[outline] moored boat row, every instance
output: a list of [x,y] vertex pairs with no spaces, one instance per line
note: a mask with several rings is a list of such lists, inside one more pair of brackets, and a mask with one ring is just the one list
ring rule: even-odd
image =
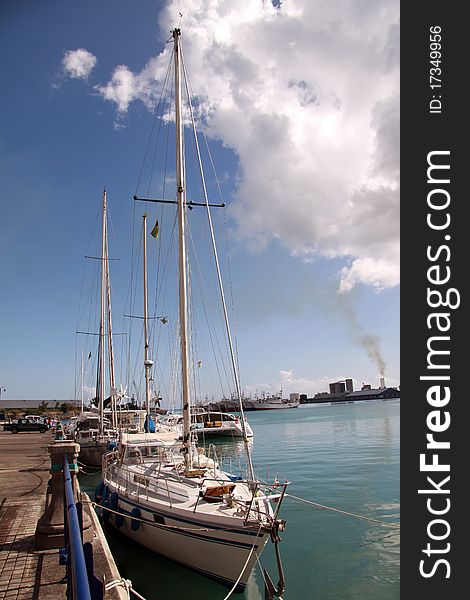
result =
[[[143,332],[145,391],[144,424],[119,419],[119,396],[116,389],[114,377],[106,212],[106,191],[103,195],[99,355],[96,399],[99,413],[93,417],[84,415],[75,431],[75,438],[81,445],[80,460],[92,466],[102,463],[102,477],[97,496],[101,503],[104,518],[121,533],[151,550],[238,589],[243,589],[269,538],[273,541],[279,570],[279,582],[276,589],[265,572],[270,597],[281,596],[284,586],[279,550],[279,533],[286,523],[278,516],[289,481],[277,477],[269,484],[256,478],[248,440],[254,434],[245,417],[237,365],[228,318],[210,210],[206,189],[203,203],[188,202],[184,151],[182,89],[190,90],[182,63],[181,31],[174,28],[172,61],[174,66],[176,142],[176,193],[178,244],[178,334],[180,345],[180,368],[178,378],[181,397],[181,412],[153,418],[150,409],[154,362],[150,357],[147,275],[147,215],[143,214],[142,231],[143,263],[143,318]],[[205,206],[224,320],[232,382],[235,387],[234,397],[239,398],[238,415],[230,413],[192,408],[194,401],[190,378],[190,336],[195,327],[189,322],[191,304],[186,232],[188,207]],[[242,471],[236,474],[220,465],[215,452],[210,446],[208,452],[198,445],[198,439],[213,435],[228,435],[242,440],[247,460]],[[110,419],[105,418],[105,346],[108,350]],[[274,397],[262,400],[263,408],[286,408],[284,401]],[[152,232],[153,238],[158,236],[158,221]],[[198,135],[194,132],[195,146]]]

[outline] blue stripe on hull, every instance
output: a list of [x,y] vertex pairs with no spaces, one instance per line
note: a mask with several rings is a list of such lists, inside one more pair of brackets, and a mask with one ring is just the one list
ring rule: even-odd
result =
[[[118,496],[120,500],[132,506],[137,507],[158,516],[193,525],[197,525],[204,528],[208,527],[207,522],[189,519],[160,511],[156,511],[150,507],[146,507],[141,504],[138,504],[131,500],[121,496]],[[229,528],[221,526],[213,525],[211,524],[209,528],[232,533],[249,536],[254,538],[258,537],[258,532],[251,532],[246,530]],[[150,520],[148,522],[153,524]],[[249,544],[250,548],[251,544]]]
[[[163,525],[161,528],[171,532],[190,537],[204,541],[225,545],[235,546],[244,549],[251,549],[253,545],[252,543],[237,542],[232,540],[217,538],[211,536],[203,533],[186,531],[178,529],[177,526],[168,525],[168,526]],[[245,534],[248,533],[236,530],[229,530],[222,528],[214,527],[210,526],[211,529],[217,529],[221,531],[226,531],[241,534],[241,533]],[[120,507],[120,513],[124,516],[132,518],[132,512]],[[139,505],[118,496],[118,500],[131,505],[132,506],[139,506]],[[156,526],[158,529],[158,524],[141,517],[144,522],[152,526]],[[178,520],[176,517],[165,515],[170,519]],[[152,512],[149,509],[143,508],[140,504],[140,508],[148,512]],[[259,549],[259,545],[255,545],[255,550]],[[195,522],[189,521],[185,521],[188,523],[195,524]],[[257,533],[249,534],[258,537]],[[208,524],[204,524],[204,528],[208,528]],[[164,516],[157,513],[152,513],[160,516]]]

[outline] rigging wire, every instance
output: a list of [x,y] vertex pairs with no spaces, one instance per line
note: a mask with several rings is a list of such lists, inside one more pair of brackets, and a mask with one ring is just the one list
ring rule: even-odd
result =
[[[131,234],[132,238],[131,247],[131,253],[129,285],[126,300],[124,306],[129,309],[129,313],[133,314],[135,302],[134,280],[135,261],[139,259],[139,253],[136,254],[135,237],[135,229],[136,211],[135,202],[133,203],[132,220],[132,225]],[[132,321],[127,325],[128,329],[127,344],[126,376],[125,380],[127,389],[130,389],[130,372],[131,370],[130,359],[132,343],[132,336],[133,328]]]
[[[223,395],[224,392],[222,378],[219,366],[219,362],[217,358],[217,354],[214,342],[213,334],[210,322],[208,310],[208,304],[207,291],[204,285],[204,281],[201,266],[196,253],[196,265],[198,269],[198,273],[201,286],[201,291],[205,292],[205,296],[201,296],[201,301],[206,321],[215,363],[220,386]],[[214,337],[216,338],[219,354],[222,358],[222,350],[214,331]],[[222,359],[222,366],[224,370],[227,381],[231,381],[227,373],[225,364]],[[188,227],[191,241],[195,252],[194,242],[190,228]]]
[[[149,195],[152,185],[155,168],[157,150],[160,144],[162,128],[162,124],[165,124],[164,111],[164,107],[171,104],[170,99],[169,82],[172,65],[172,59],[174,50],[172,49],[161,90],[160,96],[155,108],[153,121],[136,187],[136,195],[140,186],[146,165],[150,162],[150,170],[148,182],[147,195]],[[157,315],[157,305],[159,294],[157,292],[159,285],[161,262],[161,245],[159,243],[157,253],[157,274],[155,282],[155,306],[153,316]],[[131,314],[134,314],[137,294],[137,278],[131,275],[130,308]],[[128,347],[129,375],[135,381],[140,353],[138,353],[132,370],[130,362],[131,350],[133,346],[133,340],[130,339]],[[155,327],[153,322],[151,322],[149,340],[154,346],[158,345],[160,329]],[[169,137],[169,127],[167,127],[166,144],[167,149],[163,177],[163,195],[165,195],[167,174]],[[133,220],[133,235],[135,230],[136,208],[134,203]],[[151,162],[148,160],[150,153],[150,149],[154,139],[154,148]],[[159,216],[160,228],[163,224],[163,206]],[[137,251],[133,236],[133,254]],[[131,332],[134,327],[131,320],[130,327]],[[133,260],[132,272],[136,266]],[[158,118],[159,124],[156,131],[156,124]],[[155,344],[155,335],[157,335],[157,344]],[[140,254],[138,251],[139,263],[140,265]],[[155,388],[155,377],[153,377],[154,381]]]
[[[162,242],[161,242],[164,229],[164,206],[161,204],[160,214],[159,228],[162,232],[158,246],[157,261],[157,269],[155,285],[155,299],[153,316],[156,316],[159,297],[161,288],[159,287],[161,262]],[[170,127],[167,125],[167,131],[166,146],[162,190],[162,198],[165,198],[166,188],[169,147],[169,135]],[[176,225],[176,216],[175,216],[173,225],[172,234],[174,236]],[[164,274],[167,265],[168,253],[164,265]],[[170,240],[170,247],[173,240],[173,236]]]
[[[232,313],[233,325],[233,337],[235,345],[235,353],[237,368],[238,379],[240,380],[239,360],[238,341],[236,333],[237,329],[234,298],[232,280],[232,274],[229,248],[227,230],[227,213],[224,209],[224,226],[226,246],[228,270],[228,274]],[[224,199],[219,180],[206,134],[201,117],[199,120],[200,130],[204,143],[207,155],[211,165],[212,172],[219,197],[221,203],[224,204]],[[185,78],[188,92],[188,102],[191,108],[192,104],[190,98],[195,96],[185,71]]]
[[[216,294],[217,302],[219,309],[219,316],[221,320],[222,331],[225,341],[226,358],[230,365],[230,346],[224,321],[224,313],[222,300],[220,294]],[[222,365],[229,388],[236,387],[236,381],[234,376],[230,377],[227,372],[226,364],[218,337],[215,332],[215,326],[213,326]],[[196,250],[196,246],[192,236],[192,243],[197,262],[201,291],[206,294],[201,296],[202,302],[204,302],[204,298],[208,300],[207,288],[205,284],[206,278],[204,278]],[[198,146],[193,136],[193,149],[194,171],[198,173],[202,169],[198,152]],[[226,397],[223,384],[218,364],[216,366],[218,373],[222,398]],[[189,90],[189,83],[186,76],[186,94],[188,104],[191,108],[191,98]],[[200,191],[203,198],[205,196],[204,182],[201,174],[199,182]],[[211,336],[211,327],[206,306],[204,306],[204,310],[209,333]],[[214,358],[217,362],[217,355],[211,338],[212,347],[213,347]],[[193,129],[195,132],[195,120],[190,113]],[[211,235],[201,236],[203,241],[209,239]],[[219,284],[215,280],[215,290]],[[205,220],[206,229],[208,224]],[[213,252],[212,248],[209,252]]]
[[[147,196],[149,196],[152,185],[153,174],[155,169],[156,155],[157,153],[158,143],[160,136],[161,128],[164,121],[163,110],[161,116],[159,120],[159,126],[155,142],[151,168],[150,169],[150,173],[149,182],[147,190]],[[169,80],[169,76],[171,72],[173,55],[174,49],[172,51],[169,64],[167,70],[163,87],[162,94],[167,88],[167,84]],[[166,92],[164,98],[164,102],[161,104],[162,108],[166,104],[172,104],[166,100],[167,96],[171,98],[171,95],[169,91],[169,85],[168,87],[168,92]],[[167,148],[169,141],[169,127],[167,127]],[[157,111],[158,113],[159,106],[157,106]],[[165,197],[163,193],[163,198]]]
[[[101,209],[98,208],[86,247],[85,260],[83,263],[79,299],[76,329],[75,344],[75,393],[74,398],[79,398],[78,389],[81,385],[77,371],[78,355],[78,333],[82,324],[86,323],[83,329],[89,331],[97,331],[97,323],[96,304],[98,279],[97,275],[98,267],[96,263],[91,269],[95,271],[91,278],[91,284],[86,295],[84,294],[85,282],[85,274],[87,270],[88,261],[86,259],[89,254],[98,254],[98,250],[92,251],[91,246],[93,241],[97,244],[97,232]],[[87,341],[90,336],[86,335],[85,342],[82,346],[87,348],[87,352],[90,346]],[[95,353],[95,346],[93,342],[93,357]],[[88,316],[84,315],[88,310]]]
[[321,504],[287,493],[286,492],[285,496],[304,503],[315,506],[317,508],[324,510],[328,510],[349,516],[362,520],[365,520],[393,528],[400,529],[400,523],[392,523],[373,518],[360,515],[329,506]]
[[[129,330],[129,368],[131,368],[130,361],[130,357],[132,345],[132,341],[134,328],[133,319],[130,317]],[[137,290],[137,284],[133,290],[133,297],[131,297],[130,310],[130,315],[134,314],[135,310]],[[132,382],[134,383],[136,379],[136,373],[138,366],[138,356],[134,362],[133,371],[128,373],[132,378]],[[136,268],[137,272],[141,261],[141,257],[139,252],[136,252],[134,258],[137,262]],[[143,327],[140,330],[140,335],[137,348],[142,348],[143,344]],[[140,235],[137,246],[133,246],[133,252],[136,247],[141,245],[143,232],[142,227],[140,230]],[[139,390],[136,386],[136,391],[140,397],[140,385]],[[143,360],[142,363],[141,375],[143,372]],[[134,220],[135,218],[135,205],[134,207]]]
[[[244,413],[241,398],[240,382],[239,382],[235,357],[231,337],[230,328],[223,289],[217,250],[212,223],[211,213],[207,196],[207,191],[203,172],[200,168],[201,181],[204,193],[207,215],[210,229],[213,251],[221,298],[224,310],[224,315],[228,340],[232,362],[232,366],[235,379],[236,389],[240,406],[241,420],[250,476],[254,482],[254,471],[245,429]],[[189,91],[187,84],[187,80],[185,64],[182,49],[181,54],[184,78],[188,95]],[[198,156],[199,163],[201,164],[201,160],[195,126],[193,129],[195,142]],[[193,110],[190,102],[189,107],[192,122],[194,126]]]
[[[159,99],[155,107],[152,125],[148,140],[135,190],[135,196],[139,189],[154,133],[157,118],[160,113],[161,107],[165,104],[168,93],[168,84],[172,61],[173,51],[172,50],[161,91]],[[135,242],[136,207],[134,202],[133,208],[132,231],[132,250],[131,265],[130,282],[126,304],[129,308],[129,313],[133,315],[136,301],[137,287],[134,283],[136,278],[134,274],[140,261],[140,254],[137,250]],[[126,387],[130,387],[131,367],[131,357],[133,324],[131,319],[129,326],[129,331],[127,351]],[[150,174],[148,188],[149,191],[152,183],[152,176],[154,169],[156,151],[160,134],[162,120],[160,118]],[[137,266],[135,259],[137,253]],[[134,367],[134,374],[135,376],[136,367]],[[132,381],[136,381],[134,376]]]
[[[207,196],[205,189],[204,178],[202,172],[201,158],[200,158],[196,135],[196,126],[194,116],[192,112],[192,100],[191,98],[188,79],[183,62],[183,69],[185,81],[186,92],[186,96],[189,108],[191,122],[194,134],[193,139],[193,149],[194,171],[200,173],[199,185],[202,197],[207,200]],[[207,308],[204,302],[204,296],[202,296],[202,300],[212,347],[213,354],[215,359],[222,397],[225,397],[224,387],[222,381],[211,331],[210,318],[209,320]],[[223,319],[223,306],[220,295],[216,295],[217,301],[222,324],[222,330],[225,340],[225,347],[229,363],[230,359],[229,342]],[[204,292],[208,307],[208,297],[201,266],[197,256],[196,247],[192,238],[193,247],[197,262],[201,288]],[[215,328],[213,329],[225,376],[230,388],[230,378],[227,373],[226,365],[223,356],[218,337],[215,332]],[[232,383],[236,389],[236,381],[233,379]]]
[[[224,228],[226,247],[228,271],[229,286],[231,303],[232,314],[233,328],[233,335],[235,347],[235,356],[238,375],[239,380],[241,380],[240,375],[240,368],[239,357],[237,327],[237,323],[234,297],[232,279],[232,273],[227,228],[227,214],[226,210],[223,211],[224,219]],[[205,134],[203,134],[205,139]],[[207,145],[207,139],[206,142]]]
[[[126,337],[127,333],[118,335],[123,335],[120,342],[121,349],[119,353],[119,359],[118,376],[121,382],[126,379],[123,375],[125,371],[125,368],[123,363],[125,355]],[[118,238],[114,224],[111,210],[109,204],[107,206],[107,229],[111,229],[111,237],[115,240],[119,239]],[[109,270],[109,261],[111,260],[108,255],[108,272]],[[107,236],[109,236],[109,232],[107,232]],[[109,305],[111,307],[111,301]],[[117,248],[117,243],[115,245]]]
[[[162,269],[161,278],[161,282],[156,290],[155,297],[154,318],[157,313],[157,305],[161,305],[164,309],[160,314],[168,314],[170,325],[167,337],[169,338],[169,344],[167,347],[168,354],[173,345],[176,341],[176,333],[172,324],[176,323],[175,312],[170,313],[166,308],[166,302],[160,301],[161,295],[165,296],[167,287],[167,271],[169,267],[169,260],[170,254],[174,249],[176,233],[177,216],[175,212],[173,224],[167,247],[166,254],[163,261],[163,268],[160,267],[161,260],[159,260],[159,270]],[[158,359],[155,363],[157,369],[161,369],[161,365],[166,362],[166,357],[160,357],[160,345],[162,328],[151,327],[153,353]],[[163,371],[161,371],[162,375],[161,381],[165,389],[167,384],[163,376]],[[163,243],[163,237],[160,237],[159,248]],[[159,335],[154,335],[157,330]],[[159,256],[161,256],[161,250],[159,250]],[[162,236],[164,236],[164,231],[162,230]],[[171,340],[173,335],[174,342]]]
[[[166,85],[168,80],[171,69],[172,61],[173,54],[174,50],[172,50],[165,77],[161,92],[160,97],[154,111],[154,116],[150,133],[148,139],[146,148],[142,162],[141,168],[138,179],[135,192],[136,196],[138,191],[147,159],[154,131],[157,118],[160,108],[163,96],[166,91],[167,87]],[[153,170],[154,162],[152,162],[152,168],[150,174],[150,181],[151,179]],[[150,182],[149,184],[149,190],[150,188]],[[155,152],[154,157],[155,159]],[[158,143],[158,137],[157,140]]]
[[[219,288],[222,292],[217,296],[222,322],[223,324],[225,316],[225,323],[222,329],[226,342],[227,355],[229,362],[233,362],[233,385],[237,390],[237,381],[240,382],[240,376],[238,362],[238,346],[235,338],[236,349],[233,358],[232,355],[233,347],[232,347],[230,331],[222,286],[217,250],[216,250],[211,217],[209,208],[207,208],[209,226],[217,272],[219,277]],[[183,61],[183,70],[185,78],[186,91],[191,121],[194,135],[193,139],[194,153],[194,157],[196,165],[195,170],[200,172],[200,183],[202,195],[206,203],[208,202],[206,186],[202,165],[201,156],[197,137],[194,113],[192,109],[193,103],[192,96],[192,92]],[[212,170],[217,186],[220,199],[223,205],[223,198],[217,175],[210,150],[201,120],[199,120],[206,147],[206,150],[211,162]],[[230,290],[232,302],[232,312],[234,312],[233,291],[231,275],[231,271],[229,267]],[[226,212],[224,209],[224,221],[226,217]],[[226,244],[228,250],[228,241],[226,237]],[[225,363],[223,363],[225,370]]]

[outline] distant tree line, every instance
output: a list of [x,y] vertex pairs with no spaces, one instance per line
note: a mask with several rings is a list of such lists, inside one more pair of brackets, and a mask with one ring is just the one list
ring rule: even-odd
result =
[[15,418],[22,414],[33,414],[33,413],[41,415],[47,412],[53,413],[60,412],[64,414],[75,411],[76,407],[73,403],[61,402],[56,401],[54,407],[49,407],[49,402],[45,400],[39,404],[38,408],[28,408],[28,409],[17,407],[18,408],[13,408],[3,411],[6,414],[11,418]]

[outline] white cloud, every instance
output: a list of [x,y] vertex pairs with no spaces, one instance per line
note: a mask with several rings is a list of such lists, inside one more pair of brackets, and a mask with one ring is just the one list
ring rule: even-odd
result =
[[351,265],[342,268],[339,291],[343,293],[348,292],[359,282],[372,286],[377,291],[381,291],[383,288],[396,286],[399,282],[395,260],[360,258],[353,261]]
[[[399,101],[399,1],[381,0],[369,4],[359,0],[302,0],[282,2],[280,8],[258,0],[234,3],[223,0],[201,0],[196,10],[193,0],[170,1],[159,18],[163,36],[174,26],[179,10],[184,16],[182,22],[184,56],[191,84],[206,117],[208,133],[236,151],[240,166],[232,210],[236,225],[236,235],[250,245],[265,246],[275,238],[292,253],[307,261],[319,257],[344,258],[345,266],[339,274],[341,291],[346,292],[360,282],[379,290],[399,283]],[[109,83],[96,87],[105,99],[115,103],[121,116],[137,98],[150,107],[161,89],[171,48],[168,44],[160,55],[151,59],[140,73],[133,73],[124,65],[117,67]]]
[[124,65],[119,65],[115,70],[110,81],[104,86],[96,86],[96,88],[106,100],[111,101],[116,103],[119,112],[126,112],[130,103],[138,97],[139,93],[138,87],[136,84],[136,78],[128,68]]
[[144,69],[139,73],[133,74],[126,65],[118,65],[113,72],[111,80],[106,85],[98,85],[94,88],[107,100],[115,103],[119,113],[126,113],[130,104],[136,100],[141,100],[150,110],[153,109],[155,99],[162,84],[167,67],[167,58],[164,62],[161,58],[151,59]]
[[91,53],[85,49],[81,48],[76,50],[72,50],[65,52],[62,63],[66,75],[72,78],[83,79],[87,79],[97,62],[97,58]]

